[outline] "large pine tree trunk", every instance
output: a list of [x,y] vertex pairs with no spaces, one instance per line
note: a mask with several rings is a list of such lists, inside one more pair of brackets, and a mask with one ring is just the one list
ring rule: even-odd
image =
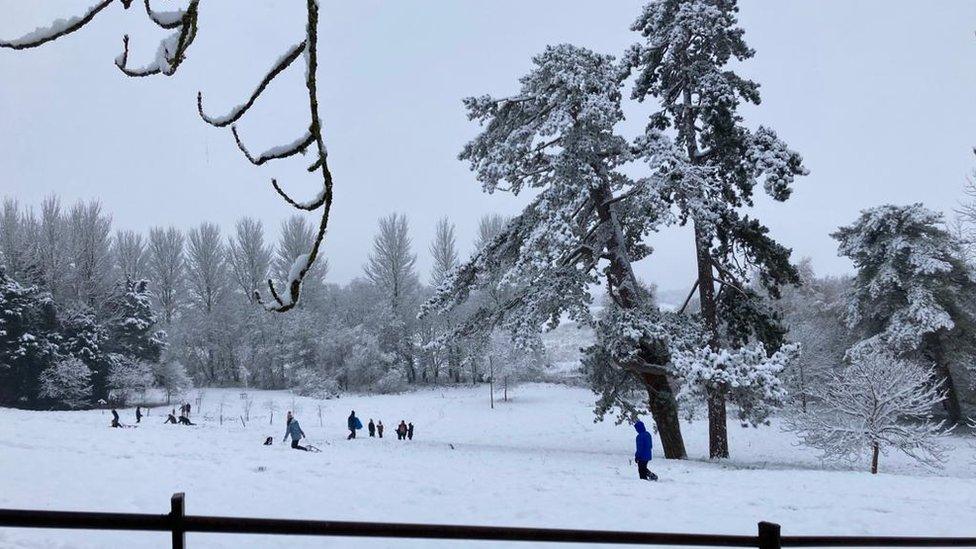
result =
[[[605,272],[615,301],[621,308],[628,309],[641,308],[643,297],[633,271],[622,230],[611,203],[612,193],[608,184],[589,191],[600,221],[607,231],[605,248],[610,263]],[[649,408],[658,430],[665,456],[669,459],[683,459],[687,457],[678,419],[678,406],[667,375],[642,372],[640,376],[649,395]],[[653,366],[658,364],[647,364]]]
[[938,334],[930,333],[925,336],[923,356],[933,363],[936,379],[942,383],[942,387],[946,394],[943,405],[950,422],[955,424],[960,422],[963,416],[957,390],[944,351],[944,344]]
[[[707,238],[695,223],[695,240],[698,275],[698,284],[701,312],[706,331],[709,339],[708,344],[712,351],[718,351],[719,345],[716,304],[715,299],[713,270]],[[721,387],[709,387],[707,392],[708,396],[707,403],[709,426],[709,454],[712,459],[729,457],[725,389]]]
[[649,407],[660,437],[665,459],[685,459],[687,454],[681,433],[676,399],[668,379],[664,376],[646,374],[641,378],[648,393]]

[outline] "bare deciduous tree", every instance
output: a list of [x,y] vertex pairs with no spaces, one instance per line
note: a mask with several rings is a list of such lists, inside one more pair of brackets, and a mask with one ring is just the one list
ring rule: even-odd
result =
[[184,244],[184,235],[177,229],[172,227],[168,228],[155,227],[150,229],[148,251],[149,256],[148,265],[149,270],[152,275],[152,292],[163,314],[163,318],[166,324],[170,324],[177,314],[181,302],[180,295],[183,286],[184,264],[183,252]]
[[254,299],[254,292],[258,290],[269,274],[271,259],[271,251],[264,241],[264,231],[262,222],[246,217],[239,220],[236,224],[236,235],[228,240],[228,253],[235,282],[248,299]]
[[414,267],[417,258],[411,251],[411,240],[408,233],[408,221],[404,215],[394,213],[379,220],[379,232],[374,238],[373,249],[364,268],[364,272],[369,280],[384,292],[392,311],[396,312],[400,310],[406,295],[417,283]]
[[146,276],[148,259],[147,249],[142,235],[130,230],[118,230],[116,234],[113,248],[115,265],[122,279],[140,280]]
[[203,223],[198,227],[190,230],[188,234],[187,259],[187,280],[190,293],[196,306],[203,312],[207,314],[212,313],[224,295],[227,284],[227,273],[225,259],[225,253],[218,226],[211,223]]
[[429,247],[429,251],[433,260],[433,265],[430,280],[433,287],[439,286],[449,272],[453,270],[458,264],[458,256],[455,238],[455,225],[449,221],[447,217],[443,217],[436,223],[435,236]]

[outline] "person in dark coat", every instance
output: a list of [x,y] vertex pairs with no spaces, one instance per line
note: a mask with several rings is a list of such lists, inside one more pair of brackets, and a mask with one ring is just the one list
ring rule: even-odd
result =
[[179,424],[184,425],[191,426],[195,426],[196,424],[190,421],[190,420],[187,416],[183,415],[181,415],[178,420]]
[[407,426],[407,439],[412,440],[414,432],[414,426],[411,421]]
[[298,422],[293,416],[291,410],[287,414],[286,432],[282,442],[285,442],[289,436],[292,438],[291,448],[308,452],[308,447],[300,446],[299,441],[306,436],[305,435]]
[[369,437],[374,437],[375,435],[375,431],[376,427],[372,419],[370,417],[370,419],[367,426],[369,434]]
[[401,421],[397,428],[396,433],[397,431],[398,440],[405,440],[406,438],[408,428],[404,420]]
[[113,418],[111,423],[111,427],[116,428],[122,427],[121,426],[120,420],[118,412],[114,409],[111,410],[111,411]]
[[379,438],[383,438],[384,427],[382,421],[380,420],[377,425],[377,430],[378,436]]
[[188,418],[191,414],[191,405],[188,401],[188,403],[186,403],[186,409],[185,414]]
[[178,423],[176,417],[175,413],[175,409],[173,409],[168,415],[167,420],[163,423],[166,424],[176,424]]
[[137,406],[135,414],[137,423],[141,423],[142,414],[140,406]]
[[652,451],[653,441],[652,436],[647,430],[642,420],[635,423],[635,430],[637,431],[636,442],[635,460],[638,467],[639,478],[642,480],[657,480],[657,475],[648,470],[648,463],[652,458]]
[[351,411],[351,413],[347,420],[347,426],[350,432],[349,437],[348,435],[347,440],[356,439],[356,430],[361,429],[362,425],[361,421],[355,416],[355,411]]

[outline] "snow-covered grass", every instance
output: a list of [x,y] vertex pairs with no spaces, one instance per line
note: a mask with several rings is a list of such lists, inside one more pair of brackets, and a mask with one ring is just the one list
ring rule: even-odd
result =
[[[730,430],[733,459],[720,463],[706,461],[706,426],[700,422],[684,425],[692,459],[682,462],[655,460],[650,466],[663,480],[652,484],[639,481],[631,461],[634,433],[630,426],[593,422],[591,393],[579,388],[539,384],[514,389],[511,402],[500,402],[490,411],[485,387],[432,390],[390,396],[350,396],[322,402],[283,393],[252,391],[251,423],[241,426],[239,390],[207,390],[194,418],[199,427],[163,425],[165,410],[157,407],[136,429],[110,429],[108,412],[32,412],[0,408],[0,507],[166,513],[171,493],[186,491],[188,513],[263,517],[449,523],[753,534],[759,520],[781,522],[785,534],[861,534],[976,535],[976,469],[969,437],[951,437],[950,459],[944,470],[931,472],[896,455],[882,457],[880,475],[821,464],[814,452],[796,446],[793,437],[774,427]],[[167,538],[159,534],[0,529],[0,547],[166,547]],[[189,535],[190,547],[458,547],[458,542]],[[284,411],[293,408],[318,453],[297,452],[282,444]],[[363,421],[383,419],[386,438],[346,441],[345,420],[353,408]],[[393,431],[401,418],[417,425],[414,441],[398,442]],[[274,424],[269,426],[265,401],[277,401]],[[228,419],[220,426],[216,416],[221,399]],[[123,422],[134,423],[133,410],[123,410]],[[276,439],[273,447],[260,444],[269,435]]]

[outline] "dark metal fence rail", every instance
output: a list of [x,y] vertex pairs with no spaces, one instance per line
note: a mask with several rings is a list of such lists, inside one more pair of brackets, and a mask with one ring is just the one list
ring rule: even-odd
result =
[[23,510],[0,510],[0,527],[80,529],[171,532],[173,549],[186,549],[185,536],[186,532],[201,533],[326,536],[455,540],[594,543],[673,546],[752,547],[763,549],[778,549],[782,547],[976,547],[976,537],[877,537],[843,536],[780,536],[780,525],[760,521],[757,536],[672,533],[658,533],[450,525],[332,521],[289,520],[185,515],[185,496],[179,492],[171,498],[171,513],[163,515],[144,514]]

